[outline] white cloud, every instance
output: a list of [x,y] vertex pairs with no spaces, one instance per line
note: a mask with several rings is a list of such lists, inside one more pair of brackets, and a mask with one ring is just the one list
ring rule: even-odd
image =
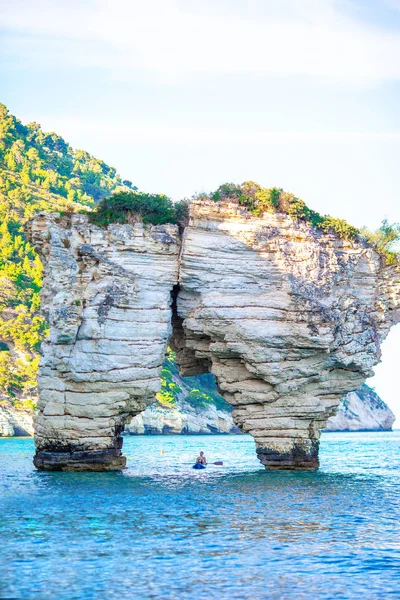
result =
[[[292,142],[318,142],[335,144],[358,143],[370,143],[389,142],[400,143],[400,133],[394,132],[366,131],[274,131],[259,129],[239,127],[231,128],[216,127],[167,125],[163,122],[151,121],[119,120],[115,118],[110,122],[78,117],[68,118],[61,116],[51,116],[42,118],[42,125],[45,130],[52,129],[67,137],[90,139],[97,137],[113,140],[114,145],[118,141],[122,142],[131,139],[137,144],[143,143],[150,144],[166,143],[171,144],[232,144],[288,144]],[[31,120],[29,115],[21,115],[22,123]]]
[[44,65],[72,66],[76,68],[95,67],[126,73],[136,68],[171,77],[178,77],[195,73],[251,73],[285,75],[295,74],[361,80],[400,79],[400,36],[369,28],[347,18],[335,11],[333,0],[255,0],[247,3],[231,1],[195,2],[168,0],[97,0],[82,2],[39,0],[35,2],[15,0],[2,16],[2,26],[12,33],[8,46],[8,54],[16,55],[24,65],[39,61]]

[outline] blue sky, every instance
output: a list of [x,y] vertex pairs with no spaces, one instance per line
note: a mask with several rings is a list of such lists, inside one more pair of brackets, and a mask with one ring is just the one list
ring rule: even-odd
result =
[[[266,186],[280,186],[295,193],[318,211],[345,218],[355,225],[376,228],[384,217],[400,222],[399,173],[400,143],[400,0],[145,0],[0,0],[1,61],[0,70],[1,101],[24,122],[33,121],[64,136],[74,147],[84,148],[114,166],[143,191],[164,192],[176,199],[216,188],[221,182],[253,179]],[[396,375],[400,335],[400,325],[392,331],[383,348],[383,360],[372,383],[397,414],[400,427],[400,397]]]

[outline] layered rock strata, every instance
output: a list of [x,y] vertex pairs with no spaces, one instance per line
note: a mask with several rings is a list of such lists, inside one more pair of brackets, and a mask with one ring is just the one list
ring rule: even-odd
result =
[[35,418],[36,468],[51,470],[107,470],[124,468],[126,460],[121,451],[122,443],[121,433],[130,418],[144,410],[154,399],[155,394],[160,388],[160,375],[166,347],[171,331],[171,291],[178,277],[178,257],[180,246],[178,227],[171,225],[158,226],[130,225],[112,225],[105,230],[90,224],[86,216],[74,214],[68,218],[55,214],[38,214],[28,225],[28,236],[44,262],[45,274],[42,295],[42,306],[50,324],[50,339],[42,345],[43,356],[40,364],[38,413]]
[[32,410],[17,409],[10,407],[0,406],[0,437],[28,436],[32,436],[34,431],[33,426],[33,419],[34,411]]
[[235,424],[255,438],[258,457],[266,467],[277,469],[317,469],[320,431],[336,410],[343,395],[360,387],[380,358],[380,344],[392,324],[400,319],[400,274],[395,266],[385,266],[384,261],[373,249],[360,242],[343,240],[333,233],[325,233],[282,214],[266,214],[262,217],[255,217],[235,204],[193,201],[190,210],[190,220],[184,234],[173,340],[183,375],[192,375],[211,370],[226,401],[234,407],[233,416]]
[[86,216],[37,215],[28,225],[28,235],[44,262],[45,274],[42,301],[50,323],[50,339],[44,344],[39,379],[39,412],[35,422],[37,451],[34,463],[40,469],[104,470],[121,468],[126,464],[121,452],[121,433],[126,423],[151,403],[158,388],[161,367],[171,330],[171,297],[173,334],[171,338],[183,376],[213,371],[225,400],[232,405],[235,424],[255,437],[258,457],[266,467],[278,469],[312,469],[318,466],[319,433],[345,393],[359,388],[380,358],[379,345],[393,323],[399,320],[400,276],[396,267],[387,265],[373,249],[359,242],[345,241],[278,213],[256,217],[234,204],[193,201],[190,208],[190,218],[181,240],[176,226],[111,225],[105,230],[89,224]]
[[[219,409],[213,404],[208,405],[196,406],[186,401],[188,393],[183,390],[186,386],[185,379],[178,377],[172,377],[182,390],[176,403],[167,407],[155,402],[131,420],[129,424],[125,426],[124,435],[168,435],[172,434],[183,435],[235,434],[241,433],[239,429],[233,422],[231,411]],[[365,384],[356,392],[350,392],[342,399],[336,414],[328,419],[325,431],[343,432],[374,431],[391,431],[395,418],[393,413],[382,399],[370,388]],[[33,421],[34,411],[21,409],[0,407],[0,437],[27,436],[33,436]]]

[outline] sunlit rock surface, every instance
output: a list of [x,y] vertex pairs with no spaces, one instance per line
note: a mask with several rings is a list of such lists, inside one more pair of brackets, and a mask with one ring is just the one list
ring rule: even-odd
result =
[[328,419],[326,430],[329,431],[386,431],[391,430],[396,418],[393,413],[383,400],[371,388],[364,384],[357,392],[349,392],[342,400],[339,409],[336,415]]
[[191,204],[190,221],[183,238],[174,340],[183,376],[211,370],[226,401],[234,407],[233,416],[235,424],[255,438],[259,460],[269,468],[310,469],[318,467],[318,451],[320,431],[335,412],[343,395],[360,387],[380,358],[380,344],[392,324],[399,320],[400,276],[395,267],[385,266],[382,258],[371,248],[359,242],[341,240],[334,234],[324,233],[282,214],[265,214],[263,218],[256,218],[233,203],[195,202]]
[[[231,411],[228,407],[225,411],[212,404],[205,406],[195,406],[187,401],[189,389],[185,389],[185,379],[173,376],[173,380],[179,385],[182,391],[178,396],[176,404],[168,406],[164,406],[157,402],[153,403],[141,413],[132,418],[131,422],[125,426],[124,432],[129,435],[192,434],[236,434],[241,432],[233,422]],[[336,415],[328,419],[326,431],[391,431],[395,419],[394,414],[382,399],[367,385],[363,385],[357,392],[351,392],[342,398]],[[33,435],[33,411],[0,407],[0,437],[7,437]]]
[[33,411],[22,410],[0,406],[0,437],[27,436],[33,435]]
[[102,470],[123,468],[126,461],[121,452],[122,440],[120,435],[130,418],[144,410],[154,399],[154,395],[160,388],[160,374],[166,347],[171,331],[171,291],[178,277],[178,255],[180,247],[178,228],[172,225],[157,226],[131,225],[113,225],[104,230],[90,224],[86,216],[75,214],[67,218],[56,214],[39,214],[28,224],[28,234],[46,267],[41,304],[50,324],[50,339],[43,344],[39,378],[39,411],[35,419],[36,467],[44,469]]
[[89,224],[86,216],[37,215],[28,224],[27,233],[46,266],[42,302],[51,326],[50,340],[44,344],[39,379],[39,412],[35,422],[37,451],[34,464],[40,469],[120,469],[126,464],[121,452],[121,432],[132,416],[139,414],[153,401],[171,328],[171,297],[173,334],[172,341],[183,376],[213,371],[225,400],[233,407],[234,424],[255,437],[258,457],[267,468],[310,469],[317,468],[320,430],[334,413],[342,396],[360,387],[380,358],[380,344],[392,324],[399,320],[400,273],[364,243],[340,240],[335,234],[324,233],[280,213],[255,217],[232,203],[192,202],[189,223],[180,240],[176,226],[111,225],[105,230]]

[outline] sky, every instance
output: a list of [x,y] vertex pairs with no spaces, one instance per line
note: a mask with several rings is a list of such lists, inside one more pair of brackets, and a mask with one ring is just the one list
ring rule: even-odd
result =
[[[166,194],[176,199],[217,188],[222,182],[254,180],[267,187],[278,185],[304,199],[310,207],[322,213],[344,218],[356,226],[378,227],[383,218],[400,223],[399,165],[400,151],[400,0],[12,0],[0,0],[0,100],[23,122],[38,121],[45,130],[58,132],[74,147],[85,149],[114,167],[142,190]],[[397,415],[400,428],[400,396],[396,370],[400,345],[400,325],[396,326],[383,345],[383,359],[370,383]]]

